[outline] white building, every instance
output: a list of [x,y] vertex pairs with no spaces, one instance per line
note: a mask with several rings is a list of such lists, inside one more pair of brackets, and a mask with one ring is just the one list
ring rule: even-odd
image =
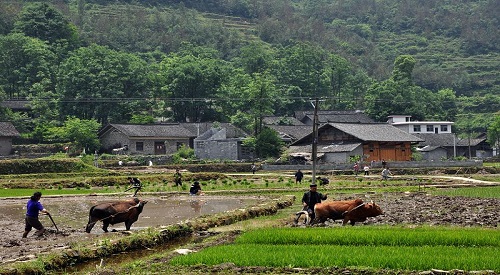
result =
[[454,122],[444,121],[412,121],[411,116],[405,115],[390,115],[388,121],[389,124],[411,134],[428,134],[432,133],[435,134],[452,134],[451,127]]

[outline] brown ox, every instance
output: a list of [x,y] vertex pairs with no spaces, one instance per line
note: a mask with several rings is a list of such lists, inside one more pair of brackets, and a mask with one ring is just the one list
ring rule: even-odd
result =
[[350,224],[353,225],[357,222],[361,222],[365,221],[367,217],[373,217],[384,214],[379,206],[372,202],[370,203],[365,203],[360,199],[354,199],[356,200],[342,201],[329,201],[316,204],[314,208],[315,215],[315,219],[311,222],[307,211],[301,211],[296,213],[297,217],[296,222],[302,214],[306,215],[306,224],[322,223],[329,219],[336,220],[343,219],[342,225],[347,224],[350,220]]
[[107,233],[109,224],[113,224],[112,225],[123,222],[125,223],[126,230],[130,230],[131,225],[138,220],[139,214],[142,212],[144,205],[148,202],[135,198],[130,200],[104,203],[102,203],[91,207],[89,215],[89,219],[88,223],[86,227],[86,232],[89,233],[97,222],[102,221],[103,225],[102,229]]

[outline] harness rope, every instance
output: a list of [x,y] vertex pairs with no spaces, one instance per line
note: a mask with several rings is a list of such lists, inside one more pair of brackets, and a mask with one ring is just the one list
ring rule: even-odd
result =
[[342,216],[344,216],[352,211],[357,209],[365,205],[367,203],[363,203],[350,210],[347,210],[342,213]]
[[[115,214],[109,216],[98,220],[94,222],[88,224],[87,226],[92,224],[93,225],[94,225],[99,222],[110,218],[113,218],[118,215],[121,214],[129,212],[132,208],[136,208],[140,206],[141,203],[139,202],[138,204],[130,207],[124,211],[115,213]],[[114,208],[112,203],[110,203],[110,206]]]
[[[302,214],[305,214],[306,216],[306,223],[309,223],[309,214],[306,209],[303,209],[303,210],[296,213],[297,217],[296,219],[295,219],[297,223],[298,221],[298,220]],[[363,203],[350,210],[348,210],[344,211],[341,215],[343,217],[347,214],[365,205],[366,204],[364,201]],[[339,213],[336,209],[332,209],[337,213]],[[306,207],[303,208],[307,208],[307,205]]]

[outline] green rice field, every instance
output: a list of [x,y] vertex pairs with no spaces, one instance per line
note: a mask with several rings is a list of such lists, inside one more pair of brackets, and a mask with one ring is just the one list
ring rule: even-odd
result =
[[214,265],[231,262],[238,266],[299,267],[303,268],[320,267],[362,267],[410,270],[421,270],[440,269],[444,270],[459,269],[470,271],[475,270],[491,270],[500,271],[500,231],[495,229],[432,227],[400,228],[383,227],[347,227],[343,228],[272,228],[249,231],[240,236],[233,244],[207,248],[198,253],[194,253],[173,259],[171,265],[195,265],[199,264]]

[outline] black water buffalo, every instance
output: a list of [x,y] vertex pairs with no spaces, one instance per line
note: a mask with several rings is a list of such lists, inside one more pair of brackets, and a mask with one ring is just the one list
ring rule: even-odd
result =
[[306,215],[306,224],[312,223],[324,222],[328,219],[336,220],[339,219],[343,219],[342,226],[349,222],[352,226],[357,222],[363,222],[369,217],[373,217],[384,214],[379,206],[373,202],[369,203],[365,203],[360,199],[354,199],[356,200],[340,201],[329,201],[316,204],[314,208],[315,216],[314,221],[310,221],[307,211],[301,211],[296,213],[297,216],[296,223],[302,214]]
[[108,232],[108,227],[110,223],[112,225],[123,222],[125,223],[126,230],[130,230],[131,225],[138,220],[138,218],[143,209],[143,208],[147,201],[141,200],[137,198],[129,200],[105,203],[101,203],[91,207],[89,215],[89,219],[88,223],[86,227],[86,232],[89,233],[97,222],[102,221],[103,225],[102,229],[106,232]]

